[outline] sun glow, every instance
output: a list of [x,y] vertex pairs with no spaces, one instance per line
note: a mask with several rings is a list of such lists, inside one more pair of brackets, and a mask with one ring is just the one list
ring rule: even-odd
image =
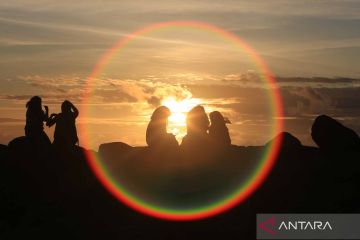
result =
[[171,116],[169,118],[169,131],[178,137],[184,136],[186,132],[186,114],[194,107],[200,104],[201,104],[201,100],[196,98],[188,98],[180,100],[175,98],[176,97],[167,97],[169,98],[165,98],[162,102],[162,106],[163,105],[169,108],[171,112]]
[[[241,177],[236,183],[232,177],[228,178],[225,174],[223,180],[233,182],[220,187],[227,189],[218,193],[213,192],[215,195],[208,198],[207,193],[213,193],[212,187],[208,192],[208,185],[200,186],[206,188],[206,192],[196,192],[206,200],[198,204],[195,196],[194,202],[189,198],[180,204],[173,198],[179,194],[190,194],[198,188],[196,183],[194,189],[189,184],[191,192],[187,192],[188,188],[177,190],[178,186],[186,186],[177,184],[177,179],[185,179],[186,183],[192,184],[192,177],[197,177],[193,171],[183,171],[179,173],[177,167],[175,171],[181,178],[176,178],[171,174],[163,174],[159,172],[154,174],[150,171],[151,175],[141,176],[141,179],[150,180],[158,179],[158,186],[156,183],[153,192],[148,192],[148,182],[138,185],[138,178],[124,182],[118,179],[128,175],[128,170],[121,173],[112,171],[111,167],[102,158],[101,154],[96,154],[92,151],[86,151],[88,163],[94,173],[103,186],[120,201],[130,207],[144,214],[162,219],[182,221],[191,220],[196,220],[213,216],[224,212],[241,203],[254,193],[266,179],[277,159],[283,138],[279,137],[266,146],[256,161],[251,161],[253,165],[245,178]],[[145,37],[152,37],[152,33],[156,33],[164,31],[180,31],[181,35],[186,29],[203,31],[210,33],[215,37],[226,41],[248,57],[254,67],[259,73],[268,91],[267,100],[270,115],[273,123],[268,126],[271,137],[283,131],[283,113],[281,95],[275,79],[265,62],[255,50],[237,35],[206,23],[191,21],[174,21],[153,24],[140,29],[120,39],[117,43],[102,55],[87,79],[84,93],[81,112],[86,116],[90,115],[95,110],[90,103],[95,100],[91,90],[101,75],[105,75],[105,70],[109,68],[110,63],[115,64],[118,70],[118,63],[113,57],[118,52],[125,53],[128,46],[133,47],[137,42]],[[169,96],[161,103],[170,108],[173,113],[169,120],[168,131],[176,134],[176,138],[180,140],[182,134],[186,133],[186,114],[194,106],[200,104],[204,105],[208,113],[212,111],[208,106],[211,102],[201,99],[186,98],[182,100],[178,98],[169,91],[164,92]],[[83,124],[80,129],[80,134],[86,149],[96,139],[92,137],[91,126]],[[136,169],[130,172],[135,174],[148,173],[149,162],[147,157],[141,160],[144,164],[137,163]],[[178,166],[171,161],[160,161],[166,163],[166,166]],[[218,176],[223,170],[216,167],[214,176]],[[170,185],[171,190],[169,194],[167,190]],[[230,173],[234,171],[240,168],[233,168]],[[208,169],[203,173],[208,176]],[[160,197],[161,190],[166,190]],[[215,186],[219,185],[217,180]],[[187,61],[187,56],[183,55]],[[166,73],[167,71],[159,71]]]

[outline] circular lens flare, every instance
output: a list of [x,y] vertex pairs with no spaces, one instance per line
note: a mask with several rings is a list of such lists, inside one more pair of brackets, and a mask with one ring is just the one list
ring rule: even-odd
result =
[[[102,160],[99,155],[92,152],[87,152],[87,157],[89,165],[103,186],[119,200],[134,209],[142,213],[155,217],[163,219],[184,221],[185,220],[194,220],[209,217],[223,212],[242,202],[254,192],[264,181],[275,163],[281,144],[281,138],[276,138],[267,147],[263,154],[261,159],[252,173],[245,182],[230,194],[218,201],[193,209],[173,209],[152,204],[134,195],[121,183],[113,177]],[[272,115],[274,120],[271,133],[274,135],[282,131],[283,125],[282,120],[282,106],[281,97],[276,82],[269,69],[263,60],[254,49],[238,36],[215,26],[205,23],[190,21],[171,21],[151,25],[134,32],[126,37],[121,38],[116,44],[103,55],[92,71],[87,80],[87,89],[91,89],[92,83],[100,75],[102,70],[111,59],[115,52],[121,51],[124,48],[132,41],[154,31],[176,27],[196,29],[200,31],[206,31],[225,39],[239,48],[247,54],[262,75],[262,79],[266,85],[268,90]],[[173,113],[169,118],[169,122],[175,126],[185,124],[186,113],[194,106],[200,104],[199,100],[193,99],[187,99],[179,101],[174,98],[163,99],[162,104],[170,108]],[[84,140],[85,146],[89,146],[91,140],[88,134],[88,130],[85,124],[80,130],[80,134]],[[90,95],[90,91],[84,95],[83,105],[88,106]],[[86,115],[89,109],[85,107],[82,112]],[[175,127],[174,132],[179,131]]]

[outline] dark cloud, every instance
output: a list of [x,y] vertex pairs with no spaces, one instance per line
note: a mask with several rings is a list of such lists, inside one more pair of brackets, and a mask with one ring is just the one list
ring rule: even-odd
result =
[[126,102],[131,103],[139,101],[137,100],[139,99],[135,96],[133,96],[124,91],[120,89],[103,89],[101,90],[97,90],[93,91],[93,93],[95,96],[99,96],[102,100],[103,102],[110,103],[117,103]]
[[155,108],[161,105],[162,98],[157,97],[155,96],[151,96],[147,101],[149,104]]
[[192,84],[194,85],[186,85],[195,98],[233,98],[250,99],[256,96],[261,101],[265,101],[268,96],[266,89],[255,87],[250,87],[239,85],[231,84],[233,85],[218,85],[220,84],[212,85],[198,85]]
[[[301,84],[295,84],[292,86],[284,86],[280,88],[283,105],[284,113],[285,130],[293,133],[302,140],[304,144],[313,144],[310,135],[310,131],[313,121],[318,115],[325,114],[334,117],[346,125],[358,132],[360,131],[360,87],[340,87],[330,84],[326,84],[325,87],[319,87],[301,86]],[[269,97],[267,90],[261,88],[249,87],[245,85],[190,85],[188,87],[195,97],[208,99],[213,107],[219,108],[233,113],[231,117],[240,119],[250,119],[267,118],[271,115]],[[348,79],[341,78],[334,80],[338,82],[354,82],[358,80],[354,79]],[[326,83],[333,80],[326,78],[316,78],[316,81]],[[301,80],[298,78],[293,78],[288,80],[297,83],[295,79]],[[314,79],[301,78],[308,82]]]
[[305,88],[297,87],[286,87],[281,89],[285,109],[285,113],[293,115],[303,115],[326,114],[338,116],[360,117],[360,110],[359,106],[360,102],[360,87],[336,88],[315,88],[303,87]]
[[310,83],[324,83],[328,84],[343,83],[360,83],[360,79],[354,78],[336,78],[316,77],[310,77],[312,78],[306,77],[276,77],[277,82],[282,83],[305,83],[303,82]]
[[[351,86],[360,85],[360,78],[350,78],[340,77],[336,78],[320,77],[284,77],[278,76],[280,77],[275,77],[277,83],[281,86],[300,86],[323,87],[347,87]],[[242,74],[231,74],[226,76],[222,79],[218,79],[222,81],[220,82],[231,84],[236,84],[249,85],[257,87],[261,87],[264,83],[259,74],[250,70],[249,72]]]

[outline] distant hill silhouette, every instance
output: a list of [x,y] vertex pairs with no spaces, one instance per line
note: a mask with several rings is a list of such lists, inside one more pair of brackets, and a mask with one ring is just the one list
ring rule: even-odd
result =
[[[283,141],[277,163],[264,183],[253,195],[240,205],[223,214],[207,219],[191,222],[175,222],[158,220],[133,211],[119,202],[104,189],[94,175],[88,165],[85,156],[86,150],[80,147],[65,151],[54,146],[49,147],[40,152],[24,137],[14,139],[6,146],[0,144],[0,239],[9,239],[43,237],[70,239],[77,238],[106,239],[255,239],[255,232],[256,213],[360,213],[360,152],[358,146],[359,138],[357,134],[330,117],[321,116],[316,119],[312,129],[312,136],[320,148],[303,146],[300,141],[289,133],[282,133],[275,137],[282,137]],[[145,164],[160,155],[147,147],[132,147],[124,143],[101,144],[97,153],[115,169],[127,169],[129,174],[124,177],[131,179],[142,176],[145,183],[153,174]],[[217,152],[213,157],[213,166],[218,166],[218,160],[227,161],[224,168],[218,171],[228,174],[230,180],[236,178],[238,173],[242,171],[247,172],[250,161],[258,157],[273,139],[264,146],[245,147],[232,145],[224,151]],[[188,159],[175,150],[161,153],[162,159]],[[182,179],[180,175],[174,175],[176,181],[181,185],[192,184],[194,179]],[[185,171],[192,167],[183,160],[176,168]],[[199,172],[204,176],[213,176],[210,167]],[[162,166],[169,171],[173,170],[174,164],[169,161]],[[195,182],[194,188],[203,191],[203,182]],[[192,159],[188,162],[198,161],[199,166],[203,166],[200,159]],[[135,168],[137,173],[129,171]],[[209,182],[214,185],[217,181]]]

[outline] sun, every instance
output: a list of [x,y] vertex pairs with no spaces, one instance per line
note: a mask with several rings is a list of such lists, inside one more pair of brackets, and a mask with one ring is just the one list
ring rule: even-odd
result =
[[165,98],[162,102],[162,105],[167,107],[169,108],[171,112],[171,116],[169,118],[169,125],[168,127],[170,132],[174,134],[178,137],[180,136],[184,136],[186,132],[186,114],[194,107],[200,104],[201,104],[201,100],[196,98],[187,98],[179,100],[174,97],[170,97]]
[[162,105],[163,105],[169,108],[172,114],[169,118],[169,123],[171,123],[180,126],[185,126],[186,124],[186,114],[194,107],[200,104],[200,99],[194,98],[188,98],[180,100],[178,100],[174,97],[167,97],[162,101]]

